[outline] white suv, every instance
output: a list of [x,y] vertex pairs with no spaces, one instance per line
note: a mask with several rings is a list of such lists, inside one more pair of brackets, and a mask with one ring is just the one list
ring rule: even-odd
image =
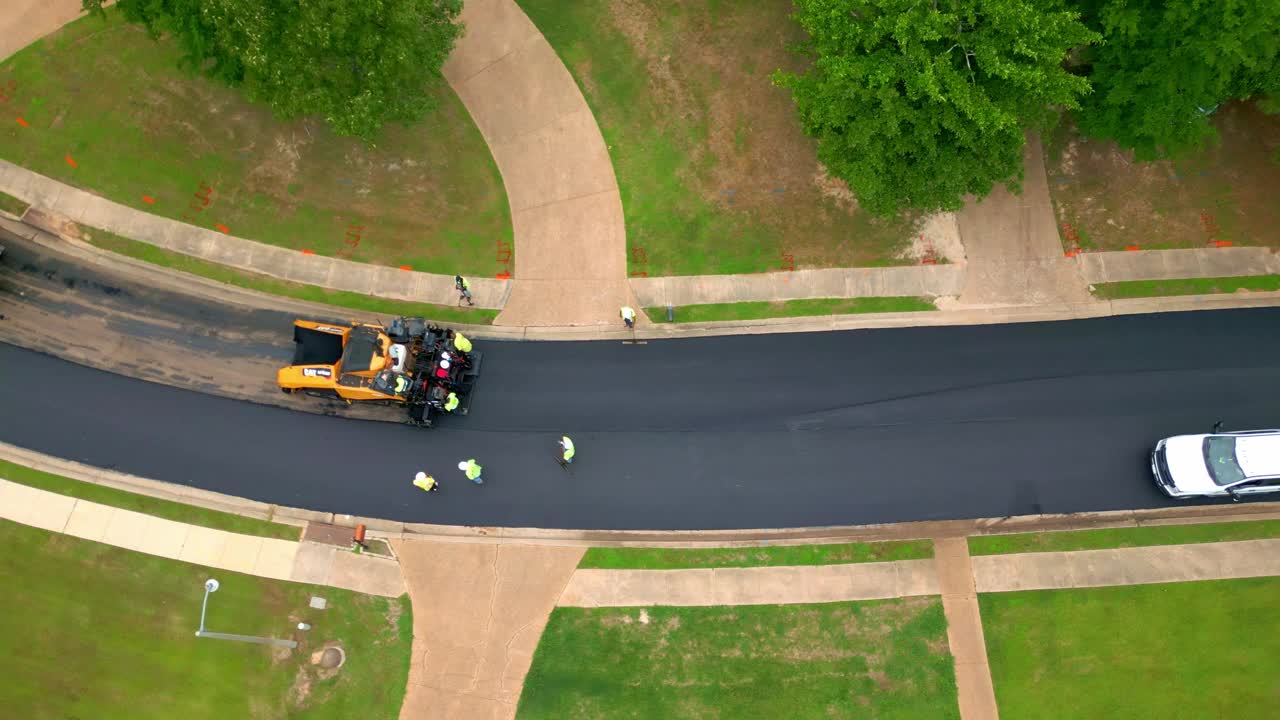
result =
[[1212,434],[1182,435],[1159,440],[1151,454],[1152,469],[1158,486],[1164,493],[1174,498],[1229,496],[1238,501],[1243,496],[1275,492],[1280,492],[1280,431],[1276,429],[1221,433],[1216,431]]

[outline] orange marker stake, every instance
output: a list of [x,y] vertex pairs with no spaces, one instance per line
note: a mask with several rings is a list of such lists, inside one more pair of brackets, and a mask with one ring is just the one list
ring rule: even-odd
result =
[[17,123],[24,127],[24,128],[29,127],[28,123],[21,117],[17,117],[16,119]]
[[229,234],[229,229],[227,226],[220,224],[216,224],[215,226],[217,229],[225,234]]
[[77,163],[74,161],[70,155],[65,155],[65,162],[72,167],[78,167]]
[[315,254],[313,250],[308,249],[304,249],[300,251],[306,255],[313,255]]
[[401,265],[398,269],[405,271],[410,271],[412,270],[411,266],[407,265]]
[[148,204],[154,205],[156,201],[152,197],[147,195],[143,195],[142,200]]
[[1126,252],[1127,251],[1138,251],[1140,250],[1140,246],[1136,245],[1130,245],[1125,247]]

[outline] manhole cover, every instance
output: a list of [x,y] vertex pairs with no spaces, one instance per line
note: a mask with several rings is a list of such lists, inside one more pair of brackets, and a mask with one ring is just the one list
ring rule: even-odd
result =
[[328,669],[335,669],[341,667],[345,660],[345,652],[339,647],[330,647],[325,649],[321,652],[318,664],[323,668]]

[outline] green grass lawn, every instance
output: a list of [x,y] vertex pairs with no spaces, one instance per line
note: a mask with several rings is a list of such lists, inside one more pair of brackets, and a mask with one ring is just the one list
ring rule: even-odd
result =
[[331,290],[322,287],[285,281],[263,275],[236,270],[227,266],[213,263],[94,228],[81,228],[86,241],[100,248],[158,265],[171,268],[221,282],[261,292],[312,302],[388,315],[421,316],[437,321],[480,325],[491,324],[499,311],[488,309],[396,301],[352,292]]
[[1206,247],[1213,240],[1228,241],[1236,245],[1268,245],[1280,248],[1280,203],[1275,202],[1275,188],[1280,186],[1280,156],[1273,150],[1280,146],[1280,115],[1267,116],[1252,103],[1226,103],[1211,117],[1221,141],[1177,161],[1140,162],[1111,142],[1084,139],[1069,120],[1061,123],[1046,143],[1046,164],[1051,198],[1064,240],[1076,237],[1083,249],[1122,250],[1131,246],[1147,249]]
[[28,207],[28,204],[6,193],[0,192],[0,209],[19,217],[23,215]]
[[1275,604],[1280,595],[1280,578],[1251,579],[980,595],[979,600],[992,674],[1001,717],[1044,720],[1214,718],[1271,720],[1280,706],[1280,620]]
[[564,720],[754,718],[868,718],[912,720],[958,718],[956,690],[942,607],[937,598],[911,598],[876,602],[722,607],[555,608],[541,639],[516,712],[520,720]]
[[1233,541],[1280,537],[1280,520],[1266,520],[1203,524],[1146,526],[1141,527],[982,536],[969,537],[968,544],[971,555],[988,555],[1039,552],[1067,551]]
[[[5,590],[0,595],[0,703],[4,717],[44,720],[92,719],[97,720],[194,720],[314,718],[397,719],[406,685],[412,634],[412,615],[407,595],[395,600],[330,588],[269,580],[178,562],[0,521],[0,538],[5,548],[0,565]],[[193,637],[199,623],[204,580],[217,578],[222,587],[209,598],[207,628],[212,631],[297,639],[300,647],[292,652],[259,645]],[[335,677],[323,678],[308,656],[331,641],[340,643],[347,654],[346,663]],[[312,594],[326,598],[330,607],[322,612],[307,607]],[[306,633],[293,629],[300,620],[313,625]]]
[[[932,311],[937,309],[933,302],[925,298],[910,296],[894,297],[826,298],[767,302],[755,301],[679,306],[672,308],[675,323],[719,321],[736,321],[771,318],[821,316],[849,314]],[[654,323],[666,323],[666,307],[649,307],[643,309]]]
[[787,566],[843,564],[932,558],[933,544],[927,540],[730,548],[683,549],[679,548],[589,548],[580,561],[578,568],[629,569],[674,569],[724,567]]
[[0,459],[0,478],[55,493],[114,507],[122,508],[175,521],[243,534],[297,541],[302,533],[300,527],[235,515],[133,493],[45,472]]
[[1097,284],[1093,286],[1093,294],[1100,298],[1109,300],[1130,298],[1229,293],[1240,291],[1273,291],[1280,290],[1280,275],[1259,275],[1257,276],[1182,279],[1145,281],[1129,281]]
[[858,210],[845,185],[826,176],[817,163],[814,141],[804,135],[788,91],[774,86],[769,76],[777,69],[801,70],[805,61],[788,50],[806,36],[791,18],[792,4],[775,0],[694,0],[678,3],[650,0],[620,3],[517,0],[572,72],[594,113],[608,145],[621,192],[627,226],[631,272],[664,275],[764,272],[793,264],[795,268],[878,265],[911,262],[896,257],[913,235],[914,218],[880,223]]
[[[87,16],[0,63],[0,86],[11,86],[4,123],[0,123],[0,157],[45,175],[92,191],[123,204],[211,229],[220,223],[236,235],[276,245],[389,266],[409,265],[415,270],[483,276],[503,272],[495,251],[497,240],[510,245],[512,232],[507,201],[499,173],[477,128],[443,79],[436,85],[439,109],[413,127],[389,126],[372,147],[331,134],[321,120],[280,122],[263,106],[251,104],[237,91],[178,69],[179,51],[171,40],[152,41],[142,28],[124,22],[109,8],[107,21]],[[29,126],[14,122],[19,114]]]

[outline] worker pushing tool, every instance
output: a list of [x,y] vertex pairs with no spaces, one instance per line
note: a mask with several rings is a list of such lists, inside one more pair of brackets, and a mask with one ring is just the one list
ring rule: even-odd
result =
[[560,462],[562,466],[567,466],[572,463],[575,453],[575,447],[571,438],[566,435],[561,438],[558,445],[561,449]]
[[438,491],[439,485],[433,476],[429,475],[424,472],[418,472],[413,481],[413,485],[421,489],[426,492],[433,492]]
[[620,310],[620,315],[629,329],[634,329],[635,324],[636,312],[634,309],[628,306],[623,306]]
[[465,301],[470,306],[474,306],[474,304],[471,293],[469,289],[469,283],[465,278],[460,275],[455,275],[455,287],[459,294],[459,299],[458,304],[460,305]]

